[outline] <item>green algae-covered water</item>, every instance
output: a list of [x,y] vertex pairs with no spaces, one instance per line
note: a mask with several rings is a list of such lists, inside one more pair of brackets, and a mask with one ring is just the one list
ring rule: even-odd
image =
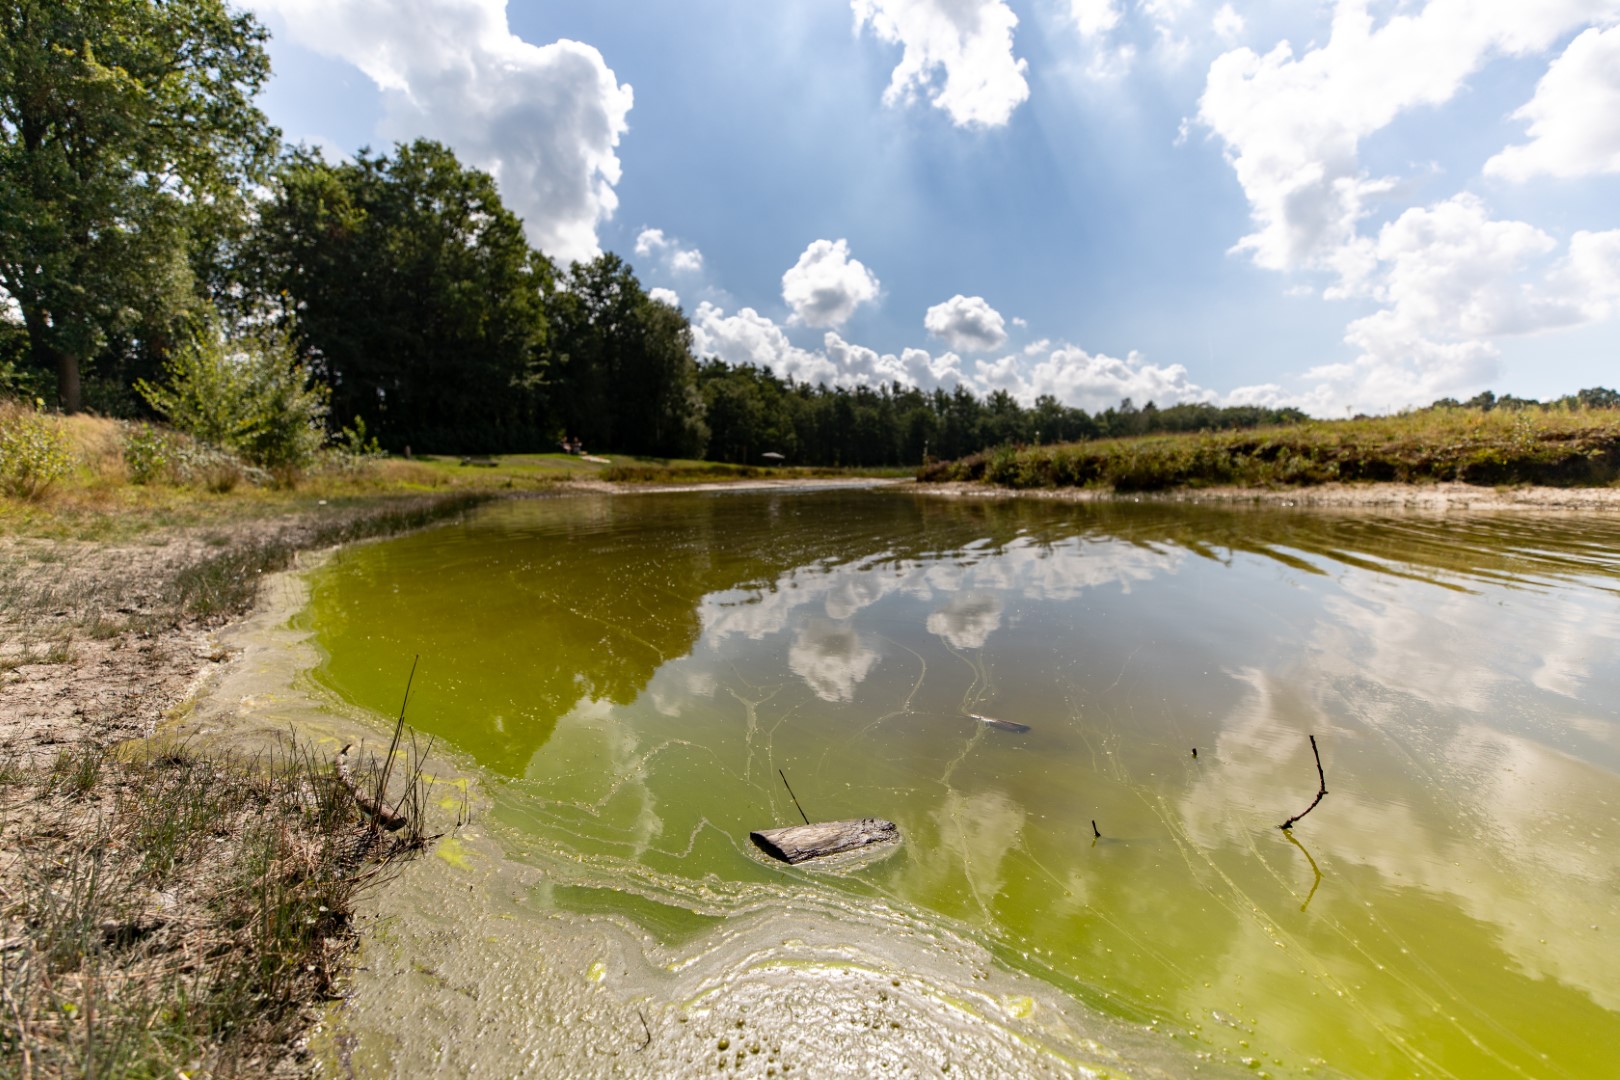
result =
[[[664,948],[674,971],[733,917],[776,905],[816,905],[879,953],[894,918],[982,946],[1001,968],[1033,977],[1079,1007],[1163,1041],[1156,1067],[1171,1075],[1244,1066],[1272,1076],[1614,1077],[1620,1065],[1620,523],[1602,516],[1425,515],[1135,504],[1000,503],[846,491],[587,497],[498,504],[457,525],[345,551],[316,575],[308,617],[326,657],[317,678],[338,696],[383,716],[395,712],[413,654],[422,654],[407,718],[483,769],[508,857],[545,870],[536,910],[622,918]],[[779,769],[812,819],[889,817],[905,837],[899,848],[827,872],[769,863],[746,840],[748,830],[799,821]],[[1330,794],[1288,834],[1277,825],[1310,804],[1319,784],[1308,736],[1316,736]],[[1024,734],[993,728],[973,714],[1027,724]],[[891,922],[861,929],[879,908]]]

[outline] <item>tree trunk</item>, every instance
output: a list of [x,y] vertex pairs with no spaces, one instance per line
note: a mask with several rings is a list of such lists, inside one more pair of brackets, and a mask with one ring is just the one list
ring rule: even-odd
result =
[[82,394],[79,358],[54,346],[44,312],[33,304],[19,304],[22,309],[29,340],[29,345],[35,366],[42,370],[56,370],[59,408],[66,414],[78,413],[82,407]]
[[82,407],[82,394],[79,359],[66,351],[56,351],[56,363],[58,390],[58,403],[63,413],[69,415],[78,413]]

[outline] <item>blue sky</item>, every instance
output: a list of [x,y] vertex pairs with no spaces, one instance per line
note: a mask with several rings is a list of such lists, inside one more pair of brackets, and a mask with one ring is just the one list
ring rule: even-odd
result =
[[428,135],[493,173],[536,244],[561,262],[612,249],[691,318],[699,351],[817,381],[901,382],[1052,395],[1090,409],[1133,400],[1293,403],[1319,415],[1388,410],[1488,388],[1542,398],[1620,380],[1620,0],[1339,0],[1319,3],[1182,0],[688,0],[250,0],[271,32],[275,75],[261,103],[286,136],[340,154]]

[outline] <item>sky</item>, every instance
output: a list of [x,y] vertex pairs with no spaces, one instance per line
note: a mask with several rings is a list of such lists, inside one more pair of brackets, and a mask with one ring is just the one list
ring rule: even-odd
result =
[[1319,417],[1384,412],[1489,390],[1542,399],[1620,382],[1620,0],[544,0],[242,0],[268,27],[274,73],[260,104],[289,141],[321,147],[331,160],[428,136],[492,175],[536,246],[562,265],[611,250],[629,261],[646,287],[688,314],[699,355],[760,364],[801,381],[1006,390],[1027,404],[1043,393],[1092,411],[1133,402],[1295,405]]

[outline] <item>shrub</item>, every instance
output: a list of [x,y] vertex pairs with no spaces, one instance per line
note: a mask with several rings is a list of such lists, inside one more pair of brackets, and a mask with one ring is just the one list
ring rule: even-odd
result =
[[15,498],[32,499],[40,497],[56,483],[69,475],[74,467],[66,433],[53,419],[42,414],[37,406],[0,404],[0,490]]
[[170,433],[143,423],[128,430],[124,439],[123,458],[131,482],[139,486],[175,478],[178,465],[177,455],[180,449],[177,439]]
[[140,380],[135,386],[148,403],[180,430],[213,447],[238,454],[250,464],[284,476],[302,470],[312,462],[323,444],[328,392],[326,386],[311,381],[309,370],[298,358],[289,334],[273,327],[259,327],[228,337],[210,320],[165,363],[165,382],[159,386]]

